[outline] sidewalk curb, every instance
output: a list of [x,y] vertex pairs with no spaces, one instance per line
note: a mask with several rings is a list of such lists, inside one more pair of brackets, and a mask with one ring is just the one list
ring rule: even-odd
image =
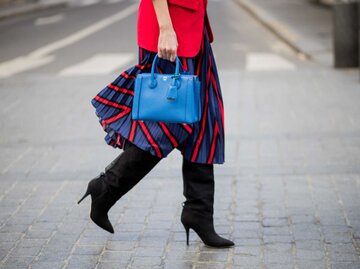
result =
[[0,20],[16,16],[21,15],[32,12],[44,10],[61,7],[66,7],[68,3],[68,1],[60,1],[60,2],[48,4],[40,3],[25,4],[8,10],[2,11],[0,13]]
[[307,60],[313,60],[312,56],[301,48],[295,41],[296,33],[292,32],[287,26],[277,19],[272,16],[262,8],[248,0],[234,0],[237,4],[245,10],[259,22],[284,42],[295,51],[298,55]]

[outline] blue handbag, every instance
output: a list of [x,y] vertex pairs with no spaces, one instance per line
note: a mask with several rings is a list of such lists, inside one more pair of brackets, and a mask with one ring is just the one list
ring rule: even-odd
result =
[[132,119],[137,120],[145,120],[175,123],[193,123],[199,121],[201,117],[200,82],[197,76],[183,73],[180,73],[180,61],[178,57],[176,59],[175,74],[159,74],[154,72],[157,64],[158,55],[156,55],[152,64],[151,73],[144,73],[138,74],[135,80],[134,98],[132,108]]

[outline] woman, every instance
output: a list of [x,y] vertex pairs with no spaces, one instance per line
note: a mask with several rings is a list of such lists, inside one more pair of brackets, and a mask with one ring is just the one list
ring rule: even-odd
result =
[[[125,149],[114,161],[105,168],[105,172],[90,181],[86,192],[79,202],[91,193],[92,200],[90,217],[97,225],[111,233],[115,232],[108,218],[108,211],[118,200],[141,180],[161,159],[165,157],[176,147],[183,156],[183,194],[187,199],[182,205],[181,221],[186,231],[187,244],[189,244],[189,228],[193,229],[206,245],[214,247],[229,247],[235,245],[232,241],[222,238],[215,232],[213,222],[214,184],[213,163],[224,163],[224,113],[222,97],[215,63],[210,44],[213,38],[206,11],[207,0],[142,0],[139,7],[137,28],[139,52],[139,64],[125,71],[93,98],[92,102],[103,128],[107,133],[105,140],[110,146]],[[200,122],[192,124],[182,124],[131,120],[131,110],[135,77],[141,72],[149,72],[156,53],[159,57],[158,66],[159,72],[173,73],[177,55],[182,63],[182,68],[189,73],[198,75],[201,83],[202,116]]]

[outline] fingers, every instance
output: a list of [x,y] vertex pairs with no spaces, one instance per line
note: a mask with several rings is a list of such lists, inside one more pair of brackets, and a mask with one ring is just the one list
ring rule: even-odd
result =
[[175,49],[165,48],[159,48],[158,50],[158,54],[159,58],[161,58],[172,61],[173,63],[176,59],[176,56],[177,54]]
[[176,51],[171,51],[169,56],[169,60],[172,62],[174,62],[176,59]]
[[172,62],[176,60],[177,50],[178,45],[175,31],[172,29],[165,29],[161,31],[160,32],[158,43],[158,56],[161,58],[172,61]]

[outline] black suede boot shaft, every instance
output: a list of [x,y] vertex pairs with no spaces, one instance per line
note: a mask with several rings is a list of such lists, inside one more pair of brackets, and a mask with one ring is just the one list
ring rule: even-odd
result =
[[181,221],[186,231],[187,243],[189,245],[189,228],[193,229],[207,246],[219,248],[230,247],[235,243],[218,235],[215,230],[213,221],[215,185],[214,176],[213,164],[202,164],[190,162],[183,158],[183,187],[184,185],[183,193],[187,200],[183,204],[183,209],[181,215]]
[[151,171],[154,166],[162,159],[155,156],[146,151],[143,150],[134,145],[131,145],[121,154],[108,165],[105,169],[105,176],[104,180],[111,186],[111,190],[116,193],[122,195],[126,193]]
[[213,164],[206,164],[194,163],[183,159],[183,165],[182,169],[183,177],[183,194],[186,198],[184,205],[192,210],[196,211],[200,214],[205,214],[212,217],[213,213],[214,196],[215,188],[214,177]]
[[105,168],[105,173],[101,173],[100,175],[89,182],[87,190],[85,194],[78,202],[79,203],[88,195],[90,194],[92,199],[90,215],[90,218],[100,227],[113,234],[114,230],[108,218],[108,212],[113,205],[125,194],[137,184],[161,159],[147,152],[142,150],[134,145],[131,145]]

